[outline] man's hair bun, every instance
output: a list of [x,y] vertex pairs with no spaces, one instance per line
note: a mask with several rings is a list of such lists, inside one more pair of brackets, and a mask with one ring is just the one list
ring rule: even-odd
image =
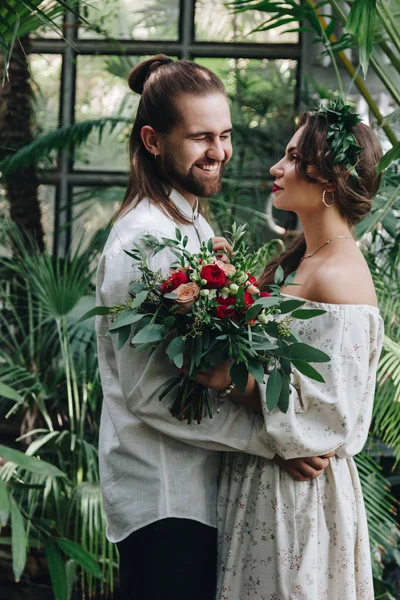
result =
[[136,93],[142,94],[145,83],[152,73],[153,73],[161,67],[174,61],[164,54],[159,54],[135,66],[131,71],[128,77],[128,84],[131,90]]

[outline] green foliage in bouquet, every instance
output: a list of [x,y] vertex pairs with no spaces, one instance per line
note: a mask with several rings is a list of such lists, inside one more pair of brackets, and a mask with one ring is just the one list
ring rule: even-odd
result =
[[[325,310],[301,308],[306,300],[284,297],[279,286],[293,284],[295,272],[284,281],[283,269],[278,268],[269,292],[260,292],[255,277],[251,275],[256,255],[250,252],[243,240],[246,228],[234,226],[231,236],[232,251],[225,255],[214,252],[212,240],[202,244],[199,253],[191,254],[186,248],[188,240],[177,227],[175,240],[145,235],[143,241],[155,254],[168,247],[176,257],[170,276],[166,278],[159,272],[154,272],[148,267],[144,250],[136,243],[132,252],[126,252],[137,264],[142,275],[141,280],[129,284],[130,297],[123,306],[96,307],[82,318],[98,314],[109,314],[114,318],[108,334],[118,334],[118,350],[129,340],[136,351],[153,350],[161,343],[165,344],[166,353],[177,368],[187,367],[188,377],[180,373],[172,380],[160,396],[160,400],[177,387],[176,397],[171,409],[173,415],[190,423],[195,418],[199,424],[204,415],[213,415],[210,390],[192,380],[200,373],[228,361],[230,375],[239,392],[244,395],[250,373],[260,384],[264,382],[265,373],[269,374],[266,389],[266,406],[270,411],[277,407],[285,413],[289,405],[289,382],[293,367],[305,375],[322,383],[324,379],[310,363],[325,362],[331,360],[328,355],[300,341],[290,328],[291,319],[308,319],[323,314]],[[133,337],[131,330],[132,324],[136,327]]]

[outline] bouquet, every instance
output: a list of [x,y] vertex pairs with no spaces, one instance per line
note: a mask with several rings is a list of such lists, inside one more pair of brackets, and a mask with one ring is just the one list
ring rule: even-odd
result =
[[131,252],[126,251],[139,266],[141,280],[130,282],[129,291],[130,297],[123,306],[95,307],[81,319],[97,314],[110,314],[112,318],[109,335],[118,335],[118,348],[129,342],[135,351],[153,350],[161,343],[165,344],[166,354],[178,369],[187,366],[188,378],[181,373],[174,377],[160,395],[160,401],[175,388],[175,398],[170,410],[179,420],[200,422],[205,415],[212,417],[214,400],[209,389],[192,380],[199,373],[229,360],[231,378],[239,392],[245,394],[249,373],[261,384],[267,372],[266,403],[269,411],[276,407],[286,413],[289,403],[289,382],[293,366],[305,375],[323,383],[323,378],[310,363],[330,361],[330,357],[321,351],[301,342],[290,329],[291,319],[308,319],[323,314],[325,310],[301,308],[305,300],[284,297],[280,291],[280,285],[291,285],[295,272],[285,279],[282,268],[278,267],[273,285],[269,286],[269,292],[259,291],[254,273],[257,261],[257,253],[251,253],[243,240],[246,228],[234,226],[231,236],[232,251],[224,255],[214,252],[212,240],[202,244],[199,253],[192,254],[186,250],[187,240],[176,227],[174,240],[145,235],[142,241],[156,253],[169,246],[176,258],[167,279],[161,272],[154,272],[148,267],[145,254],[140,244],[135,244]]

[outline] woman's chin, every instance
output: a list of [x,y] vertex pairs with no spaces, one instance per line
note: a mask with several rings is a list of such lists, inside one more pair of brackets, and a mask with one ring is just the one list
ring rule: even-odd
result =
[[290,202],[285,202],[285,200],[280,198],[275,195],[274,196],[273,201],[273,205],[276,209],[288,211],[293,211],[293,207]]

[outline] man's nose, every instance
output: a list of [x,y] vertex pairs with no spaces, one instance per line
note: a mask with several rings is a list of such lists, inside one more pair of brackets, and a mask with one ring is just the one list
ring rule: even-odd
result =
[[225,151],[222,143],[220,139],[218,138],[214,140],[213,141],[207,151],[207,157],[214,160],[219,161],[223,161],[225,157]]

